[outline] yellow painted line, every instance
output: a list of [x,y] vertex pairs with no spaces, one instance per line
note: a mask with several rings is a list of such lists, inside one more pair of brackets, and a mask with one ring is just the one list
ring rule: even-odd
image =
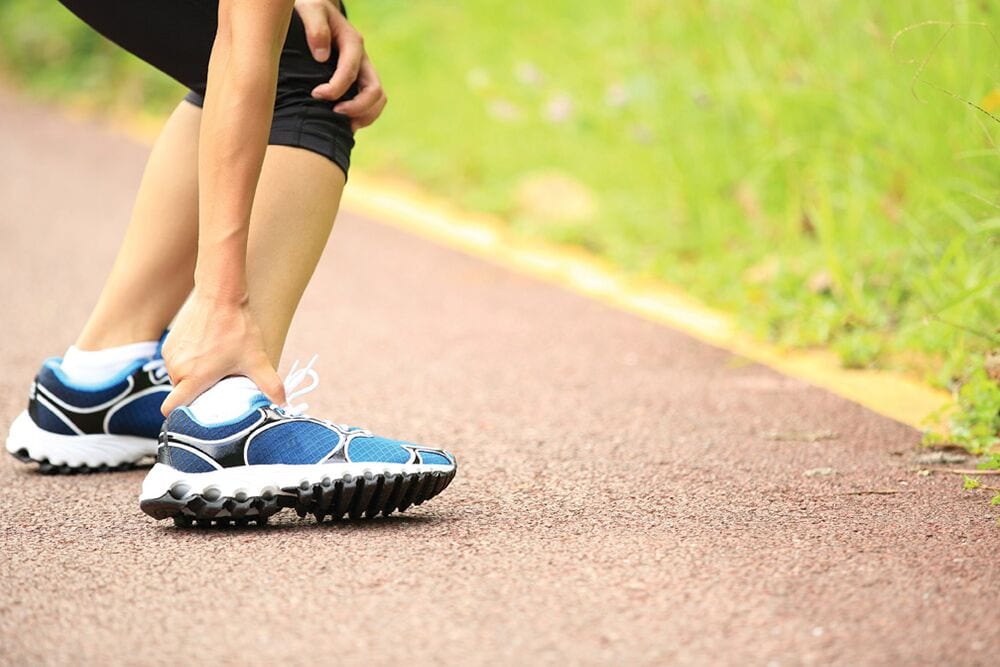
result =
[[[888,371],[843,369],[832,352],[825,350],[785,350],[763,343],[740,331],[727,314],[706,306],[682,291],[661,283],[626,278],[605,262],[584,251],[518,239],[508,232],[501,222],[489,216],[467,212],[430,197],[405,182],[375,178],[353,170],[342,200],[343,209],[379,220],[441,244],[596,299],[617,308],[682,331],[698,339],[806,381],[865,406],[878,413],[917,428],[926,428],[928,416],[952,402],[949,394],[904,375]],[[151,144],[163,122],[161,118],[133,116],[115,117],[111,124],[143,143]],[[77,118],[93,118],[87,109],[70,111]]]
[[950,395],[901,374],[887,371],[843,369],[831,351],[788,351],[758,341],[737,329],[728,315],[704,305],[678,289],[660,283],[626,278],[606,263],[586,252],[514,238],[499,221],[484,215],[463,212],[446,203],[428,197],[404,183],[390,182],[353,172],[342,201],[345,210],[384,222],[425,238],[596,299],[617,308],[682,331],[694,337],[823,388],[865,406],[878,413],[917,428],[927,427],[927,417],[952,401]]

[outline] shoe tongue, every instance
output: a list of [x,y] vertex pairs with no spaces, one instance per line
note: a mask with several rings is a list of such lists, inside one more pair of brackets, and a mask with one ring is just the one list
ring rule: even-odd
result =
[[235,376],[223,379],[195,399],[188,407],[195,419],[204,424],[212,424],[234,420],[257,408],[269,403],[255,383],[245,376]]

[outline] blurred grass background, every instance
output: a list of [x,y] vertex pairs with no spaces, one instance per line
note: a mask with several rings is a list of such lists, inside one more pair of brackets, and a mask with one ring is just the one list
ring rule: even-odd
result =
[[[616,4],[587,0],[554,0],[544,3],[412,3],[399,0],[358,0],[350,5],[352,21],[362,30],[391,100],[380,123],[360,135],[354,164],[367,172],[405,178],[466,207],[499,215],[518,234],[587,248],[628,272],[673,282],[709,303],[735,313],[745,328],[783,346],[832,346],[846,366],[899,368],[956,393],[950,440],[982,453],[1000,445],[1000,184],[1000,6],[987,0],[838,1],[634,0]],[[42,98],[87,105],[105,113],[170,111],[182,93],[180,87],[101,39],[52,0],[5,0],[0,7],[0,67],[6,79]]]

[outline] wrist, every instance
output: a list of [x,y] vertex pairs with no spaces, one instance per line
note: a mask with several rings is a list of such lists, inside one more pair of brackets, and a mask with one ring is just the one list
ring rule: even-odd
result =
[[194,280],[194,293],[198,299],[208,301],[220,305],[231,305],[244,306],[248,301],[248,288],[244,271],[220,270],[199,264],[195,271]]
[[248,299],[248,291],[245,262],[245,243],[208,243],[203,239],[200,244],[194,275],[195,292],[198,297],[220,304],[245,305]]
[[249,295],[245,286],[219,284],[208,281],[200,282],[196,280],[193,294],[195,299],[201,302],[220,307],[233,307],[242,308],[249,304]]

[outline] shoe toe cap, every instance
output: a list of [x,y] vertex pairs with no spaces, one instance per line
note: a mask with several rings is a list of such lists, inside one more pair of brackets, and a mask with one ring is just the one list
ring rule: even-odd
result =
[[352,462],[406,463],[416,463],[453,466],[455,462],[454,457],[445,451],[381,437],[358,437],[353,439],[348,446],[348,456]]
[[455,457],[450,453],[446,451],[438,449],[418,448],[417,450],[422,464],[444,465],[455,466]]

